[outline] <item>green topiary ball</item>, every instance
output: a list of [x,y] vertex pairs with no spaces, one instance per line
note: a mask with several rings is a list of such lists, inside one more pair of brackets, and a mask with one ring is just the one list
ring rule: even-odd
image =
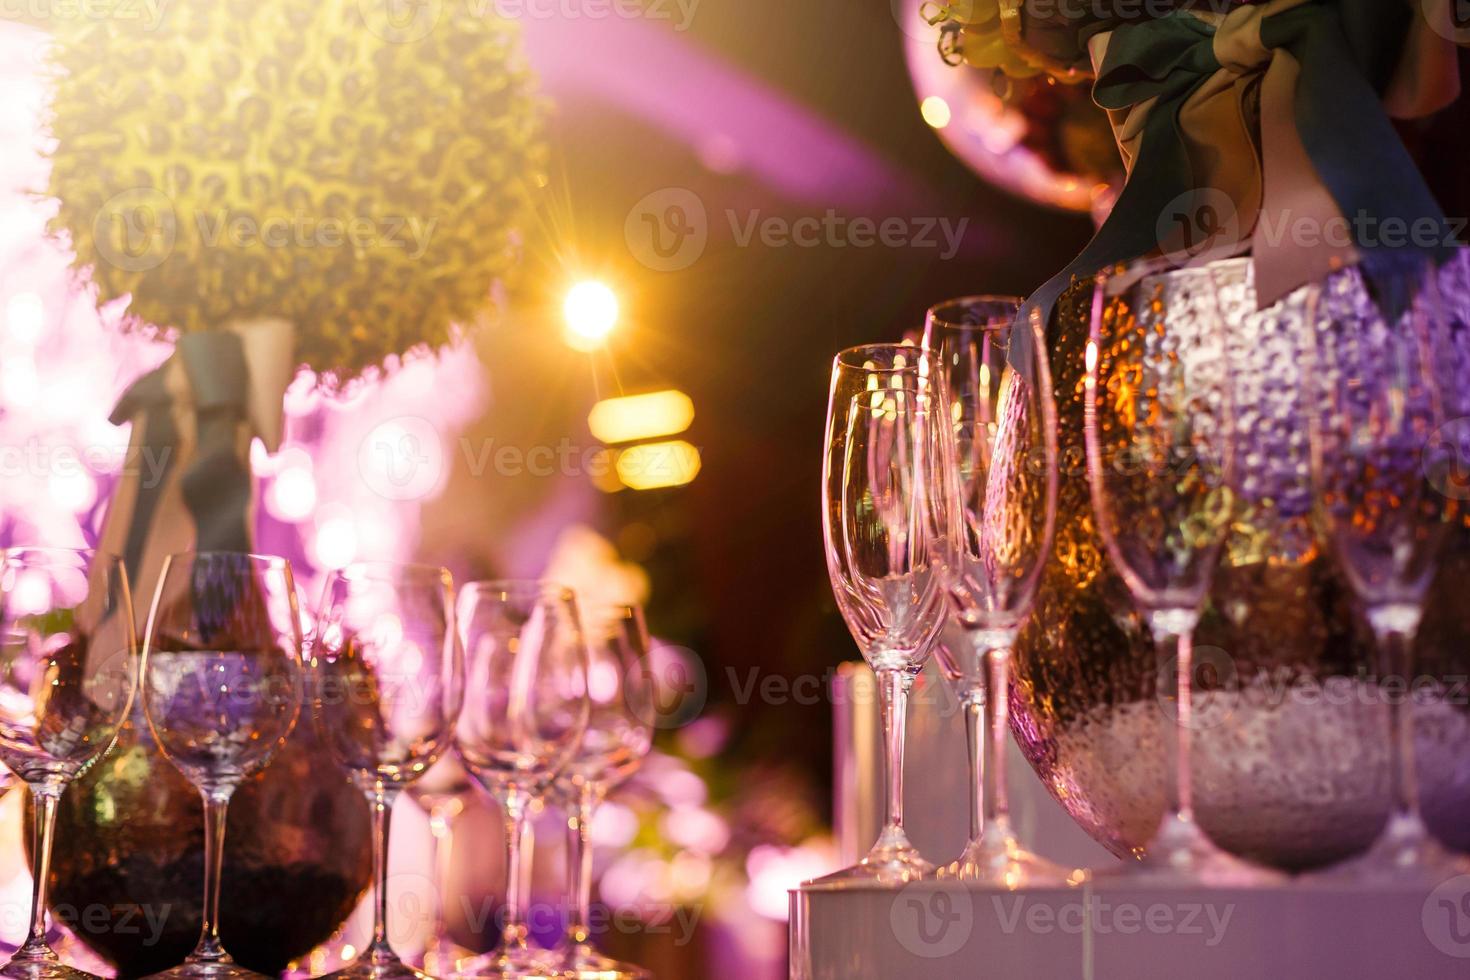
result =
[[385,0],[171,0],[149,17],[72,18],[55,27],[50,193],[60,202],[52,229],[68,237],[80,268],[89,268],[102,303],[130,295],[129,324],[144,331],[204,331],[241,319],[278,317],[296,325],[297,358],[332,385],[350,381],[392,356],[443,344],[490,305],[492,285],[512,267],[529,191],[545,183],[539,128],[541,104],[521,54],[517,27],[493,14],[493,5]]

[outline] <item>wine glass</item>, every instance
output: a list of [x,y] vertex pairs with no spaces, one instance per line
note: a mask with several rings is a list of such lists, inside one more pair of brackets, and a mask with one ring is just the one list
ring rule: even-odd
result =
[[1306,322],[1312,361],[1312,470],[1317,509],[1329,545],[1375,635],[1380,677],[1403,680],[1398,693],[1387,691],[1393,807],[1387,826],[1367,852],[1329,872],[1340,876],[1376,880],[1435,880],[1465,871],[1464,864],[1432,838],[1420,814],[1415,772],[1413,721],[1413,647],[1429,590],[1456,503],[1438,490],[1435,469],[1454,466],[1457,452],[1436,437],[1446,420],[1445,400],[1453,395],[1435,377],[1449,328],[1433,265],[1427,264],[1375,281],[1377,294],[1371,296],[1358,269],[1347,270],[1310,289]]
[[1174,269],[1162,261],[1106,269],[1096,277],[1089,340],[1085,354],[1085,444],[1093,508],[1105,549],[1143,615],[1156,643],[1161,698],[1167,697],[1174,724],[1166,782],[1166,814],[1145,849],[1144,859],[1119,873],[1127,879],[1198,884],[1251,884],[1270,879],[1269,873],[1230,856],[1211,842],[1194,818],[1190,777],[1192,642],[1233,517],[1234,422],[1226,331],[1211,276],[1206,268]]
[[[844,466],[850,410],[855,396],[884,389],[906,388],[919,391],[929,384],[930,358],[925,350],[911,343],[877,343],[843,349],[833,357],[824,436],[823,479],[823,530],[829,579],[836,585],[846,573],[832,544],[841,532]],[[899,780],[897,809],[886,814],[884,836],[893,846],[887,856],[900,858],[896,864],[890,862],[888,878],[916,877],[933,868],[909,844],[903,830],[901,769],[905,723],[899,718],[895,730],[897,743],[894,752],[884,759],[892,796],[892,782]],[[875,871],[883,864],[885,852],[876,843],[866,858],[867,868]],[[849,875],[843,872],[828,877],[834,884],[841,884]],[[902,684],[902,707],[906,708],[907,686]]]
[[136,688],[138,666],[131,598],[125,568],[117,558],[84,550],[21,547],[0,552],[0,758],[30,789],[34,801],[32,858],[34,863],[29,934],[0,974],[10,978],[92,980],[92,975],[62,964],[46,940],[46,895],[58,801],[68,784],[108,751],[129,711]]
[[456,756],[448,753],[421,778],[405,787],[407,794],[427,815],[431,841],[431,862],[434,869],[435,904],[431,935],[422,953],[420,964],[424,972],[445,976],[457,974],[463,963],[473,958],[475,954],[455,942],[450,934],[447,912],[447,891],[454,863],[454,839],[457,822],[472,791],[470,780]]
[[204,906],[200,940],[184,963],[155,977],[215,980],[262,976],[236,965],[222,946],[218,933],[220,881],[227,809],[232,794],[246,778],[266,767],[294,728],[299,713],[302,693],[301,630],[295,585],[290,564],[284,558],[229,552],[188,552],[166,557],[151,604],[144,647],[143,703],[148,725],[161,752],[201,793],[205,814]]
[[[972,838],[959,859],[945,869],[945,875],[1013,888],[1065,882],[1068,871],[1022,848],[1010,824],[1005,763],[1009,724],[1010,661],[1016,637],[1029,615],[1052,544],[1057,492],[1057,422],[1044,334],[1037,314],[1018,327],[1014,322],[1023,302],[1020,298],[979,296],[953,300],[933,307],[926,318],[924,344],[934,357],[936,392],[953,426],[958,489],[957,523],[961,531],[951,595],[955,616],[968,641],[956,651],[940,644],[940,666],[955,684],[965,709],[970,752]],[[1012,345],[1014,331],[1030,332],[1030,344]]]
[[466,657],[465,704],[455,736],[459,755],[470,775],[500,803],[506,817],[506,903],[501,945],[488,964],[491,975],[506,977],[540,976],[553,968],[548,957],[528,946],[527,910],[530,852],[523,846],[529,815],[576,753],[589,721],[589,657],[578,609],[571,589],[543,581],[510,580],[471,582],[460,591],[457,614]]
[[390,946],[387,919],[388,851],[391,811],[400,791],[427,772],[450,745],[463,691],[463,664],[454,623],[452,578],[445,568],[417,564],[353,563],[331,574],[325,586],[310,655],[313,715],[320,738],[334,760],[366,796],[375,822],[373,940],[356,960],[331,976],[348,980],[394,980],[425,976],[404,964]]
[[589,719],[582,742],[552,790],[566,810],[568,834],[569,910],[563,938],[556,951],[558,967],[570,975],[593,975],[606,980],[630,980],[649,977],[647,970],[602,956],[593,945],[589,925],[592,870],[591,823],[595,810],[611,791],[637,772],[652,745],[651,679],[648,672],[649,641],[642,610],[633,604],[583,608],[589,655]]
[[[946,449],[948,426],[935,410],[930,390],[883,385],[881,381],[853,396],[838,414],[842,426],[827,447],[826,465],[842,475],[826,481],[827,499],[826,549],[834,594],[848,628],[878,679],[883,724],[887,787],[884,825],[871,851],[856,865],[815,881],[818,886],[840,887],[861,884],[897,885],[923,877],[934,868],[914,849],[903,830],[903,740],[908,695],[914,679],[927,660],[945,617],[945,593],[955,532],[949,525],[954,492],[951,481],[953,462]],[[922,365],[926,356],[915,351]]]

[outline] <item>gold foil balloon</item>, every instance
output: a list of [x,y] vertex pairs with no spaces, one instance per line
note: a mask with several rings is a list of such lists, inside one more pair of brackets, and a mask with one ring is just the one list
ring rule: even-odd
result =
[[50,193],[60,204],[52,229],[67,236],[104,302],[130,295],[129,324],[147,331],[202,331],[236,320],[281,318],[296,325],[297,358],[330,384],[347,382],[391,356],[450,341],[454,325],[470,325],[490,302],[491,286],[515,261],[515,229],[531,188],[542,182],[538,102],[513,23],[473,4],[270,0],[173,0],[98,16],[55,19]]

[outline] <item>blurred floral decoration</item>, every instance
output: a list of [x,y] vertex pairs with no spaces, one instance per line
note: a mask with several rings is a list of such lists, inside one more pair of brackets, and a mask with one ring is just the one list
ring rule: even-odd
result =
[[1039,203],[1068,210],[1094,213],[1111,202],[1113,185],[1121,181],[1121,166],[1107,115],[1094,104],[1081,70],[1047,71],[1048,61],[1026,45],[1017,43],[1004,26],[1008,21],[1003,0],[957,0],[944,4],[927,1],[907,8],[906,55],[923,116],[953,153],[989,182]]
[[999,70],[1011,78],[1029,78],[1041,73],[1043,69],[1024,49],[1010,44],[1002,27],[1002,0],[954,0],[947,2],[924,1],[919,7],[919,13],[924,21],[939,28],[939,50],[944,62],[953,65],[965,64],[975,68]]
[[[1092,72],[1088,43],[1091,37],[1127,21],[1163,16],[1178,6],[1190,5],[1191,0],[1164,0],[1146,5],[1128,0],[1118,2],[1033,4],[1020,0],[924,0],[920,8],[922,19],[941,27],[940,54],[947,63],[999,70],[1011,78],[1028,78],[1042,71],[1071,84],[1091,79]],[[1251,0],[1205,0],[1201,5],[1223,10],[1234,4]]]
[[580,524],[573,524],[561,530],[555,540],[546,563],[545,577],[573,589],[580,606],[593,608],[611,605],[643,605],[647,603],[650,588],[648,575],[638,564],[621,560],[614,544],[593,528]]
[[148,334],[216,330],[229,321],[282,317],[296,326],[296,356],[328,387],[343,385],[393,356],[444,345],[490,305],[492,285],[511,269],[527,190],[544,183],[539,102],[512,22],[469,4],[417,4],[404,19],[394,4],[366,4],[352,0],[172,0],[153,16],[52,17],[54,81],[50,193],[62,203],[51,228],[65,236],[104,303],[131,296],[123,324]]

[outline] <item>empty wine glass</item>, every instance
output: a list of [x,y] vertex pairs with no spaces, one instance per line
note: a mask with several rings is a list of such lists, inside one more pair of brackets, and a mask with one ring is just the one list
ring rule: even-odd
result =
[[0,759],[29,786],[34,801],[32,858],[34,863],[29,935],[0,973],[8,978],[92,980],[92,975],[62,964],[46,940],[46,896],[58,800],[69,784],[109,749],[132,704],[137,678],[136,636],[126,571],[120,560],[86,550],[13,548],[0,553]]
[[[958,489],[957,522],[960,532],[951,594],[955,618],[964,629],[969,646],[954,651],[941,644],[941,666],[955,684],[965,709],[970,753],[972,839],[959,859],[945,869],[946,875],[1013,888],[1063,883],[1069,872],[1021,847],[1010,824],[1005,764],[1009,725],[1010,661],[1015,640],[1030,613],[1053,539],[1057,490],[1057,421],[1044,335],[1038,315],[1019,328],[1013,324],[1023,301],[1018,298],[981,296],[955,300],[933,307],[926,318],[925,347],[933,354],[938,398],[953,426]],[[1016,330],[1029,331],[1031,344],[1011,345]]]
[[144,648],[143,705],[150,730],[163,755],[202,793],[205,815],[204,905],[201,938],[184,963],[155,977],[215,980],[262,976],[236,965],[221,945],[218,931],[220,880],[228,801],[245,778],[266,767],[297,722],[302,692],[301,631],[295,584],[289,562],[283,558],[227,552],[174,553],[165,560],[151,605]]
[[590,830],[594,812],[608,794],[637,771],[652,746],[652,691],[648,667],[649,641],[642,610],[632,604],[582,608],[589,655],[589,720],[581,744],[554,785],[554,794],[566,809],[569,892],[568,917],[563,938],[556,951],[558,968],[572,976],[593,976],[607,980],[632,980],[649,977],[647,970],[602,956],[592,943],[589,922],[593,864]]
[[[925,350],[911,343],[877,343],[844,349],[834,356],[831,372],[824,438],[823,473],[823,529],[829,578],[835,587],[845,574],[833,544],[841,532],[844,466],[850,412],[855,396],[884,389],[906,388],[917,392],[929,384],[930,358]],[[885,814],[885,829],[892,823],[897,832],[884,831],[884,835],[895,848],[892,853],[912,859],[909,867],[890,867],[889,877],[918,876],[933,867],[908,845],[903,829],[902,790],[900,781],[897,811]],[[885,756],[885,770],[890,785],[903,777],[900,772],[906,723],[902,717],[896,724],[894,753]],[[876,843],[869,855],[868,869],[877,869],[883,858]],[[848,876],[842,873],[828,878],[838,885]],[[906,709],[906,688],[903,694]]]
[[331,975],[335,978],[385,980],[425,976],[404,964],[390,946],[387,919],[388,851],[391,811],[400,791],[426,773],[450,745],[462,695],[463,664],[454,623],[452,579],[445,568],[414,564],[356,563],[331,574],[326,582],[310,656],[313,714],[318,733],[333,759],[366,796],[375,822],[373,941],[354,962]]
[[[928,389],[895,387],[880,380],[861,390],[833,415],[842,427],[830,434],[826,465],[842,475],[825,481],[827,520],[825,528],[828,565],[837,604],[861,652],[877,675],[881,700],[887,784],[884,826],[871,851],[858,864],[817,880],[816,884],[837,887],[860,883],[894,885],[920,878],[933,869],[910,843],[903,829],[903,754],[907,701],[912,682],[927,660],[945,616],[945,594],[955,531],[949,525],[953,500],[952,461],[946,450],[948,424],[932,410],[933,402]],[[913,351],[921,364],[927,363],[922,351]]]
[[523,846],[530,811],[541,801],[578,749],[589,719],[589,662],[584,632],[572,591],[545,581],[512,580],[469,583],[458,596],[458,616],[466,659],[464,707],[455,737],[459,755],[470,775],[502,805],[506,821],[506,905],[500,946],[488,964],[490,975],[506,977],[542,976],[554,968],[548,955],[529,947],[526,908],[531,854]]
[[1092,503],[1105,549],[1148,624],[1156,645],[1161,699],[1167,697],[1174,724],[1166,776],[1166,815],[1146,847],[1144,859],[1120,872],[1126,878],[1213,884],[1251,884],[1272,877],[1214,846],[1195,821],[1190,778],[1192,642],[1233,517],[1234,420],[1225,331],[1210,273],[1204,268],[1172,269],[1162,262],[1107,269],[1097,276],[1085,365],[1085,442]]
[[1434,268],[1428,264],[1378,280],[1371,295],[1356,268],[1335,275],[1309,293],[1306,322],[1314,364],[1306,376],[1314,380],[1311,423],[1314,491],[1326,539],[1376,637],[1380,678],[1403,681],[1387,692],[1393,808],[1385,828],[1368,852],[1334,869],[1333,875],[1369,879],[1435,880],[1465,871],[1464,862],[1443,848],[1430,834],[1421,817],[1415,775],[1413,721],[1414,667],[1412,649],[1456,501],[1439,492],[1435,469],[1454,466],[1458,449],[1436,438],[1446,420],[1445,399],[1452,396],[1436,380],[1436,363],[1450,331]]

